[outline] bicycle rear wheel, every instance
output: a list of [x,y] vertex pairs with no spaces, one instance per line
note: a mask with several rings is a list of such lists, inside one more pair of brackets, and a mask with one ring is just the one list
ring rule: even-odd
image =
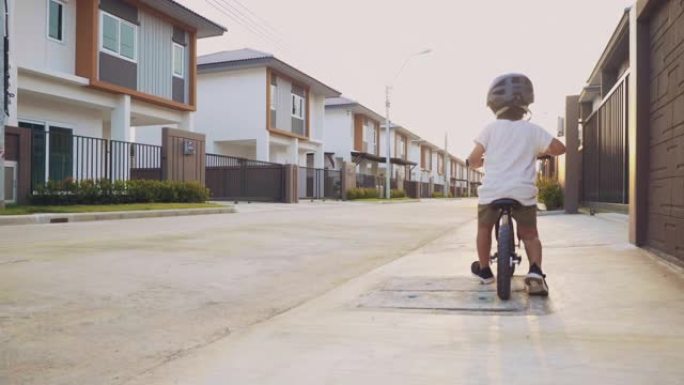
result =
[[512,234],[510,213],[504,213],[501,218],[501,221],[498,232],[498,241],[497,276],[497,294],[501,300],[507,300],[510,299],[512,271],[511,256],[515,250],[512,250]]

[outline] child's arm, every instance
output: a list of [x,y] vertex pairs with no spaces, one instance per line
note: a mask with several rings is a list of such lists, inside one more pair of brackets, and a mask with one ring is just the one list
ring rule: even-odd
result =
[[485,149],[483,145],[477,142],[468,159],[468,163],[469,167],[474,168],[479,168],[483,166],[484,161],[483,156],[485,152]]
[[558,139],[554,138],[544,153],[544,155],[554,156],[558,156],[562,155],[566,152],[566,148],[564,144],[560,141]]

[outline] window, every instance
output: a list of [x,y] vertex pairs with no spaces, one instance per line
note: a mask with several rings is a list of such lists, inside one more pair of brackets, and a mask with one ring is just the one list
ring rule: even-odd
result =
[[406,159],[406,139],[407,138],[402,135],[397,135],[398,138],[395,150],[395,156],[398,158],[402,159]]
[[270,108],[273,112],[277,110],[277,80],[276,76],[272,76],[271,78],[270,91]]
[[48,0],[48,38],[61,42],[63,41],[64,13],[64,5],[60,1],[52,0]]
[[[137,58],[137,26],[105,12],[101,12],[101,49],[106,52],[110,53],[127,60],[136,62]],[[176,51],[174,46],[174,74],[176,69],[175,64],[175,59]]]
[[422,168],[426,170],[431,170],[432,160],[432,154],[430,149],[428,148],[423,148],[422,157]]
[[173,75],[180,78],[184,78],[184,66],[185,68],[184,61],[185,56],[184,53],[184,46],[174,43],[173,46]]
[[444,173],[444,159],[443,155],[438,153],[437,155],[438,173],[439,175],[443,175]]
[[304,120],[305,108],[304,100],[305,100],[303,97],[295,94],[291,94],[292,98],[292,117],[302,120]]
[[363,127],[363,137],[365,152],[372,154],[377,154],[377,130],[376,126],[374,122],[368,119],[365,119]]

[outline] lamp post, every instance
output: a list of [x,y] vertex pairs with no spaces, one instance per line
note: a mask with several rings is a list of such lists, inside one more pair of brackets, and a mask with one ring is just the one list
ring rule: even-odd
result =
[[390,168],[391,164],[390,160],[391,154],[391,133],[390,110],[390,93],[392,86],[396,81],[410,60],[415,57],[428,54],[432,52],[432,49],[427,49],[411,55],[406,58],[400,69],[394,78],[391,84],[390,84],[385,87],[386,99],[386,120],[385,124],[386,132],[386,161],[385,184],[385,198],[389,200],[391,196],[390,182],[391,174]]

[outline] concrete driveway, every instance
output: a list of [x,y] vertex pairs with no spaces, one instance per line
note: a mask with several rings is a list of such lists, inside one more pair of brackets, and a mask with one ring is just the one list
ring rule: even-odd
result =
[[261,321],[265,321],[412,251],[472,220],[474,213],[471,201],[433,201],[420,203],[380,204],[328,202],[295,205],[241,204],[237,214],[83,223],[2,227],[0,233],[0,384],[121,384],[129,382]]

